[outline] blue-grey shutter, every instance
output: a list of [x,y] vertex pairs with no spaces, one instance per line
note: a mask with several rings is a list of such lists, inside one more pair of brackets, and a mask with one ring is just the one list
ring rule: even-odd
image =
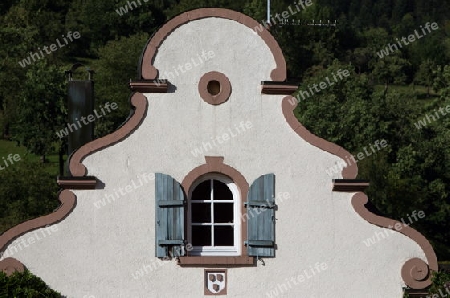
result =
[[184,193],[180,184],[174,179],[171,176],[159,173],[155,173],[155,200],[156,204],[155,211],[156,232],[155,230],[156,247],[155,251],[156,257],[175,257],[184,255],[184,246],[185,242],[184,231],[184,207],[186,203]]
[[248,238],[246,242],[249,256],[266,257],[275,257],[275,174],[267,174],[261,176],[253,182],[249,190],[246,204],[248,217],[247,230],[247,236]]

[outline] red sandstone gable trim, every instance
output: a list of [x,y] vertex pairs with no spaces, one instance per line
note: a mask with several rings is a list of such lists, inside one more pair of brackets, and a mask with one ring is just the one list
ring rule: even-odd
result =
[[[124,139],[138,127],[145,117],[147,108],[147,100],[143,94],[139,93],[134,93],[131,98],[131,104],[136,108],[134,113],[123,126],[113,133],[101,138],[86,144],[77,150],[72,156],[69,163],[69,169],[74,177],[84,177],[87,173],[87,169],[82,163],[84,158],[97,151],[110,146]],[[0,252],[4,251],[7,246],[18,237],[36,229],[59,222],[69,215],[76,206],[76,196],[69,190],[62,190],[59,195],[59,199],[62,204],[56,211],[48,215],[27,221],[16,226],[10,229],[0,236]],[[0,270],[11,274],[13,268],[19,271],[23,269],[24,265],[17,260],[12,258],[8,258],[0,262]],[[87,188],[92,189],[91,184]]]
[[267,29],[264,28],[260,31],[254,29],[260,27],[260,24],[255,20],[241,13],[227,9],[219,8],[202,8],[183,13],[170,20],[157,31],[147,45],[142,57],[142,60],[139,71],[141,73],[142,79],[156,79],[158,76],[158,70],[153,66],[153,62],[159,48],[162,44],[166,37],[170,35],[176,28],[191,21],[211,17],[223,18],[226,19],[233,20],[246,26],[252,30],[263,39],[273,54],[276,64],[276,68],[271,71],[271,79],[274,81],[282,81],[286,80],[286,63],[280,47],[279,47],[277,42]]
[[[296,99],[292,96],[288,96],[282,99],[282,111],[284,115],[287,122],[296,133],[303,139],[312,145],[339,157],[345,160],[345,157],[351,154],[343,148],[333,143],[327,141],[313,134],[306,129],[298,120],[295,116],[293,112],[298,103],[294,105],[290,104],[290,99]],[[356,164],[352,164],[346,167],[342,171],[342,177],[346,179],[355,179],[357,175],[358,171]]]
[[13,258],[5,258],[4,260],[0,262],[0,271],[2,271],[8,276],[9,276],[15,272],[24,272],[25,268],[25,266],[19,261]]
[[[3,252],[9,244],[19,237],[29,232],[61,221],[71,213],[75,207],[77,202],[76,197],[72,191],[68,190],[62,190],[59,195],[59,199],[61,203],[60,207],[54,212],[48,215],[33,219],[20,224],[10,229],[0,236],[0,252]],[[0,270],[10,275],[16,268],[17,271],[22,272],[24,267],[22,263],[13,258],[6,258],[0,262]]]
[[[405,262],[401,270],[401,275],[406,285],[414,289],[423,289],[431,285],[431,272],[430,270],[438,272],[438,264],[436,255],[429,241],[419,232],[408,226],[404,226],[399,232],[410,238],[418,244],[424,252],[428,262],[428,265],[422,260],[418,258],[413,258]],[[395,220],[373,214],[364,206],[368,202],[368,198],[364,193],[360,192],[354,195],[351,200],[354,210],[364,219],[370,223],[385,228],[390,228],[396,231],[393,227],[400,222]]]
[[115,144],[124,139],[134,131],[142,122],[145,117],[148,103],[146,97],[140,93],[134,93],[131,98],[131,104],[136,108],[134,113],[128,121],[124,125],[114,132],[101,138],[95,140],[84,145],[76,151],[75,151],[70,160],[69,167],[71,174],[75,177],[85,176],[87,173],[87,168],[81,163],[85,158],[95,152]]
[[[437,257],[429,241],[421,234],[417,231],[409,227],[404,227],[400,232],[416,242],[422,249],[427,257],[428,265],[422,260],[418,258],[413,258],[405,262],[401,270],[401,275],[406,285],[414,289],[423,289],[431,285],[431,273],[430,269],[434,271],[438,271]],[[286,96],[282,102],[282,110],[287,122],[296,133],[302,138],[314,146],[338,156],[345,160],[345,157],[351,154],[341,147],[318,137],[309,132],[295,117],[293,111],[297,105],[292,106],[290,102],[291,96]],[[359,192],[352,197],[352,204],[355,211],[364,219],[370,223],[386,228],[395,226],[398,221],[384,217],[378,216],[368,211],[365,205],[368,201],[368,197],[363,192]],[[348,179],[354,179],[357,175],[358,170],[355,163],[343,169],[342,174],[343,178]]]

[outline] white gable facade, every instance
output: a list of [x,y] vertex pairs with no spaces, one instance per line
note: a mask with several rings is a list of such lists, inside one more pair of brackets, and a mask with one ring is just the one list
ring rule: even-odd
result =
[[[294,118],[291,94],[296,89],[286,83],[286,64],[280,48],[267,30],[256,30],[257,22],[242,14],[224,9],[198,9],[178,16],[162,27],[147,44],[139,66],[141,79],[131,83],[133,113],[125,124],[114,133],[85,145],[75,152],[70,161],[72,180],[60,183],[62,207],[48,216],[21,224],[0,236],[0,268],[8,272],[25,267],[41,278],[52,288],[68,297],[200,297],[214,295],[236,297],[402,297],[403,287],[424,288],[430,284],[430,272],[437,269],[436,257],[428,241],[409,226],[392,233],[396,221],[374,215],[364,208],[367,198],[362,192],[364,184],[356,180],[357,168],[353,164],[331,178],[325,170],[346,160],[351,153],[310,133]],[[375,235],[380,240],[368,247],[363,241]],[[29,238],[44,233],[48,235],[29,244]],[[45,232],[53,226],[54,232]]]

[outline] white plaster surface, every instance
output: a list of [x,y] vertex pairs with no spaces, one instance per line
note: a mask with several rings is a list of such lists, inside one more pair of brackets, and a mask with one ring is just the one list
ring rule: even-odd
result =
[[[190,170],[205,163],[203,155],[224,157],[224,162],[241,172],[250,184],[262,174],[272,173],[276,174],[276,193],[288,192],[291,197],[280,202],[276,217],[276,258],[265,258],[265,267],[259,261],[257,267],[228,269],[228,297],[401,297],[403,282],[399,273],[405,261],[412,257],[426,258],[417,243],[397,232],[369,247],[362,242],[383,229],[370,224],[360,217],[351,206],[352,193],[331,192],[331,179],[325,171],[340,159],[311,145],[299,137],[287,124],[281,110],[281,101],[284,96],[261,95],[259,82],[270,79],[270,72],[275,66],[274,58],[263,40],[250,29],[234,21],[216,18],[208,18],[188,23],[175,30],[164,42],[157,54],[155,65],[163,73],[188,62],[203,51],[214,51],[215,57],[170,80],[176,88],[175,93],[159,94],[146,94],[149,104],[146,118],[136,131],[120,143],[95,153],[84,160],[89,175],[94,175],[104,183],[104,189],[74,191],[78,199],[76,208],[65,220],[58,224],[58,232],[13,255],[56,290],[69,297],[203,297],[204,268],[180,268],[175,261],[156,262],[154,250],[154,181],[150,180],[140,187],[101,208],[96,208],[93,203],[138,180],[139,174],[160,172],[168,174],[181,183]],[[208,71],[220,71],[228,77],[233,88],[229,101],[219,106],[213,106],[203,102],[198,93],[198,83],[201,76]],[[236,133],[235,126],[248,121],[252,122],[252,128],[196,157],[191,151],[230,129]],[[318,263],[326,263],[327,269],[301,283],[287,282]],[[153,263],[154,270],[139,276],[136,272]],[[12,245],[30,235],[26,234],[15,241]]]

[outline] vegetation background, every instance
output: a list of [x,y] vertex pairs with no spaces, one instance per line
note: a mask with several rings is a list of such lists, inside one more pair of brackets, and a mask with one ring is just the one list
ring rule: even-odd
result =
[[[270,30],[282,48],[287,61],[289,80],[300,82],[299,90],[307,90],[311,84],[323,81],[339,69],[347,69],[351,76],[299,103],[295,115],[314,134],[340,145],[355,155],[377,140],[385,139],[390,146],[358,162],[359,178],[370,180],[371,184],[367,191],[374,209],[391,218],[404,219],[414,210],[426,212],[425,218],[413,223],[413,227],[422,233],[431,241],[440,261],[450,261],[450,115],[442,116],[419,130],[414,124],[450,104],[450,0],[313,0],[313,5],[287,19],[308,21],[337,21],[337,27],[275,25]],[[55,133],[66,125],[66,79],[63,72],[77,62],[95,70],[96,108],[109,101],[118,103],[119,109],[96,121],[96,138],[112,132],[127,118],[130,111],[128,81],[136,78],[137,63],[142,50],[150,36],[169,19],[187,10],[203,7],[217,7],[233,9],[262,21],[266,15],[266,0],[150,0],[130,9],[126,0],[2,0],[0,6],[0,165],[9,153],[20,154],[22,160],[0,171],[0,233],[25,220],[49,213],[58,207],[56,177],[59,173],[58,157],[63,156],[67,146],[65,138],[59,139]],[[439,29],[381,59],[377,52],[420,29],[427,22],[437,22]],[[62,38],[69,31],[78,31],[82,37],[24,67],[18,64],[30,55]],[[294,1],[272,0],[272,13],[282,13],[295,5]],[[77,74],[81,79],[87,74]]]

